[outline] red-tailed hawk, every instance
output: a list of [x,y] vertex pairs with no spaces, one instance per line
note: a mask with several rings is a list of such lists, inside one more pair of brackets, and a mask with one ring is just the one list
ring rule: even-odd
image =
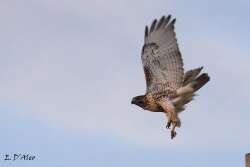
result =
[[201,67],[188,71],[184,73],[182,57],[178,47],[177,41],[174,30],[175,19],[171,19],[170,15],[167,17],[163,16],[158,22],[156,18],[152,23],[150,27],[146,26],[145,31],[144,45],[142,49],[141,58],[145,75],[147,89],[145,95],[137,96],[133,98],[131,103],[135,104],[144,109],[154,112],[164,112],[167,117],[167,129],[172,126],[171,135],[171,140],[176,136],[175,127],[180,127],[181,123],[178,114],[185,109],[185,104],[189,103],[193,98],[195,94],[194,93],[208,82],[210,78],[207,73],[200,74],[203,67]]

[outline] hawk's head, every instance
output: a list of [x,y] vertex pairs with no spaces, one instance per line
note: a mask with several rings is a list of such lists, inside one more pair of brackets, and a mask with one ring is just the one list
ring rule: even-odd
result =
[[139,95],[141,96],[137,96],[132,99],[131,104],[134,104],[144,109],[145,109],[146,106],[145,101],[145,95]]

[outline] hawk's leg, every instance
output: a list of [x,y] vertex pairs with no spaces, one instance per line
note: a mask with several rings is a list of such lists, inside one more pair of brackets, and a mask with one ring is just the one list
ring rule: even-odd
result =
[[171,132],[171,138],[174,138],[176,135],[175,128],[177,125],[179,120],[177,116],[177,114],[175,108],[173,104],[168,98],[162,97],[162,98],[158,100],[158,104],[163,108],[168,118],[167,128],[170,128],[171,124],[173,125]]

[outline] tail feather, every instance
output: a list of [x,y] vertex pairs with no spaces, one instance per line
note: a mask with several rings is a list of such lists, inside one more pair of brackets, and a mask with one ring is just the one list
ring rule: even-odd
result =
[[195,91],[199,90],[199,89],[205,85],[210,79],[210,78],[207,73],[204,73],[202,74],[196,78],[193,82],[189,83],[192,85],[190,85],[194,90]]
[[183,86],[185,86],[196,78],[203,68],[204,67],[198,67],[200,68],[193,69],[186,72],[185,73],[184,75]]

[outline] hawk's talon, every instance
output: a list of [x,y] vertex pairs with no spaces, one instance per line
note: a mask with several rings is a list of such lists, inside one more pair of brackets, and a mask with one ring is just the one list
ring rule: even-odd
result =
[[176,132],[172,130],[171,133],[171,139],[172,139],[178,134]]
[[167,129],[171,129],[170,128],[172,121],[168,121],[166,127]]

